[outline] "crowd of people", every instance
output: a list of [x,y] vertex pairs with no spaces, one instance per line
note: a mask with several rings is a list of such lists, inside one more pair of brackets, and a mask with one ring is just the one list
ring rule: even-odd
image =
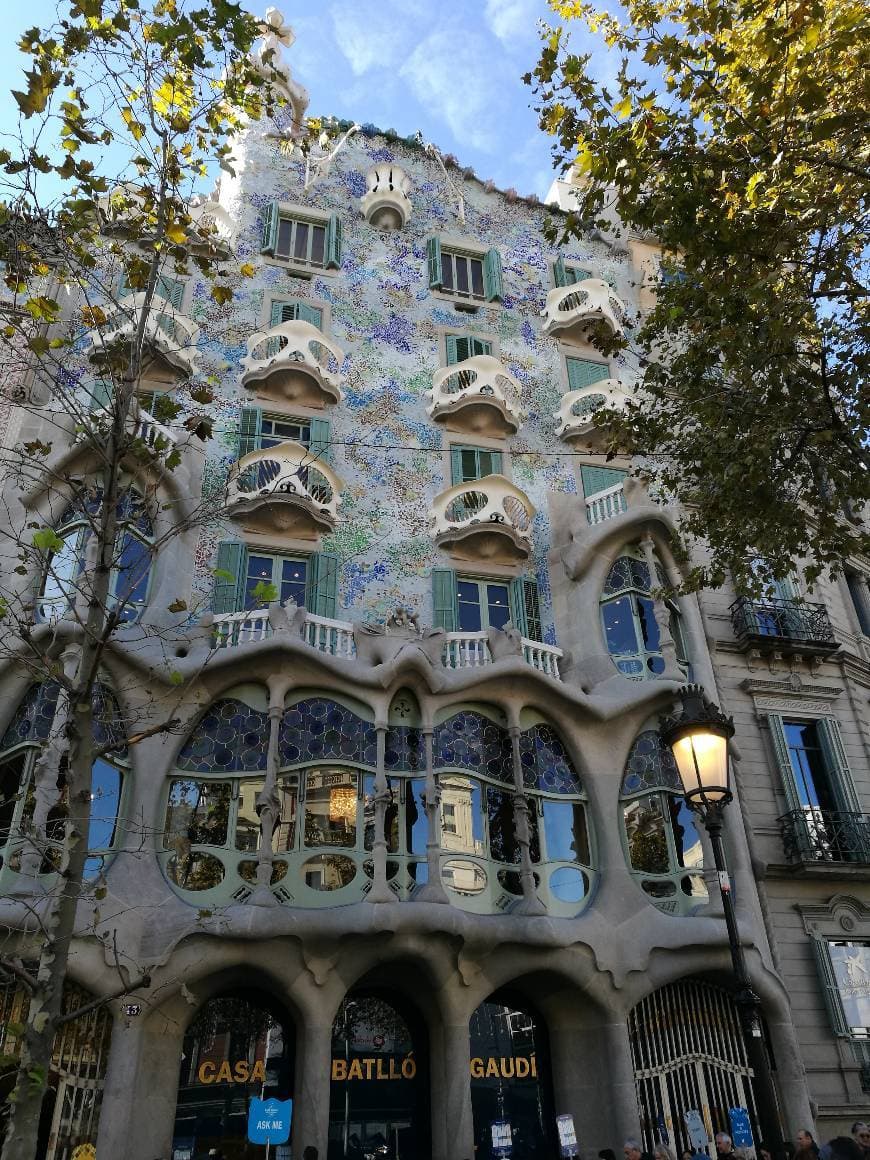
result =
[[[820,1147],[809,1130],[801,1128],[796,1135],[796,1144],[786,1143],[785,1150],[788,1160],[870,1160],[870,1125],[862,1120],[852,1124],[850,1136],[836,1136]],[[635,1139],[629,1139],[624,1142],[623,1152],[625,1160],[678,1160],[671,1148],[664,1144],[658,1144],[651,1153],[644,1150],[641,1144]],[[717,1133],[715,1137],[715,1160],[747,1160],[740,1149],[735,1150],[731,1136],[726,1133]],[[702,1150],[694,1151],[688,1149],[682,1152],[680,1160],[710,1160],[707,1152]],[[757,1160],[774,1160],[771,1150],[762,1142],[756,1150]],[[617,1160],[614,1151],[606,1148],[598,1152],[599,1160]]]

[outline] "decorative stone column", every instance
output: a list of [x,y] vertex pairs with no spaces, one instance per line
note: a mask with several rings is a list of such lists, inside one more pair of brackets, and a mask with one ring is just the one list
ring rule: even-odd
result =
[[[659,594],[653,597],[653,612],[659,632],[659,648],[666,666],[660,675],[662,679],[685,680],[685,676],[678,664],[676,646],[670,631],[670,610]],[[653,538],[648,533],[641,538],[640,543],[650,575],[651,588],[655,589],[658,585],[658,573]]]
[[640,1138],[640,1120],[627,1023],[614,1021],[604,1024],[601,1031],[602,1058],[607,1060],[606,1094],[609,1099],[609,1120],[611,1127],[611,1138],[616,1142],[610,1145],[618,1153],[625,1138]]
[[433,741],[435,733],[431,727],[426,727],[423,732],[426,780],[424,794],[424,803],[427,821],[427,883],[416,897],[417,900],[442,904],[450,904],[444,888],[440,870],[441,829],[440,814],[441,790],[434,773]]
[[266,774],[263,788],[257,796],[255,805],[260,821],[257,873],[257,884],[249,901],[255,905],[278,906],[278,901],[270,890],[274,858],[274,831],[280,820],[280,800],[277,789],[280,732],[286,687],[283,683],[270,684],[269,729]]
[[372,854],[373,866],[373,876],[372,885],[367,897],[370,903],[395,903],[396,898],[387,881],[387,846],[385,832],[385,819],[387,805],[390,799],[385,770],[385,754],[387,725],[382,722],[376,724],[376,742],[377,748],[374,805],[374,837]]
[[513,803],[515,832],[521,855],[520,870],[522,890],[522,899],[515,909],[514,913],[526,915],[543,915],[547,913],[545,906],[538,896],[535,888],[534,873],[530,853],[530,810],[528,801],[524,791],[520,746],[520,730],[518,724],[510,724],[509,731],[511,740],[514,789]]
[[[440,1096],[433,1083],[433,1119],[440,1111],[445,1127],[446,1148],[443,1160],[454,1160],[474,1156],[474,1133],[470,1083],[470,1046],[468,1021],[443,1023],[442,1055],[443,1079]],[[438,1155],[433,1153],[433,1160],[442,1160]],[[438,1138],[433,1129],[433,1137]]]
[[301,1157],[305,1147],[314,1146],[322,1158],[327,1155],[332,1051],[332,1025],[306,1019],[301,1029],[301,1052],[297,1045],[296,1066],[296,1081],[293,1110],[292,1137],[292,1156]]

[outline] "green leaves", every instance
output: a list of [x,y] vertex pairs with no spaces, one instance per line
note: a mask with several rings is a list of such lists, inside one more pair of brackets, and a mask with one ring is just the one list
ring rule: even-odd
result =
[[38,531],[33,534],[33,545],[41,552],[48,553],[60,551],[63,546],[63,541],[52,528],[45,528]]

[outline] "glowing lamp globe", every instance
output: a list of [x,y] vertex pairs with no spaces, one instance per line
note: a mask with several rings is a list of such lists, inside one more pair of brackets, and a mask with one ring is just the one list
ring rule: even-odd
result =
[[677,695],[682,703],[681,711],[661,721],[661,739],[672,751],[688,804],[696,809],[722,806],[731,800],[728,742],[734,734],[733,720],[722,713],[716,705],[709,701],[701,685],[689,685],[681,688]]

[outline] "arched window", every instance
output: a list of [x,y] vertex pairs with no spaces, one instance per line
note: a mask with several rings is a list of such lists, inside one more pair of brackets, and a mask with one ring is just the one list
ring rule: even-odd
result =
[[[19,874],[23,852],[33,848],[30,836],[35,803],[35,763],[55,728],[55,712],[60,689],[58,683],[50,682],[30,688],[0,742],[0,893],[9,876]],[[126,767],[127,753],[118,705],[112,693],[105,686],[97,685],[94,691],[94,736],[99,747],[117,738],[118,746],[111,754],[99,757],[93,762],[88,840],[89,855],[85,868],[85,877],[92,878],[100,872],[117,843],[119,815]],[[50,873],[60,865],[65,821],[69,814],[69,801],[64,788],[48,815],[45,840],[39,839],[42,873]]]
[[[650,575],[650,568],[639,549],[633,548],[628,550],[613,563],[606,578],[601,599],[601,618],[606,644],[618,670],[627,677],[639,680],[656,677],[664,671],[665,663],[661,650],[661,633],[654,614],[653,590],[667,585],[667,579],[659,564],[654,582]],[[668,599],[666,603],[670,614],[669,625],[679,663],[687,667],[687,657],[679,610],[675,601]]]
[[708,896],[703,876],[703,851],[694,815],[685,802],[679,776],[670,750],[662,744],[658,730],[650,729],[639,734],[632,747],[624,773],[621,795],[627,857],[630,870],[654,905],[666,913],[685,915],[707,902]]
[[[84,489],[69,506],[59,521],[56,532],[63,545],[50,555],[42,581],[38,610],[40,619],[50,621],[60,619],[83,591],[82,579],[88,570],[88,549],[92,542],[102,500],[100,489]],[[147,602],[154,536],[152,523],[142,498],[134,490],[126,490],[117,503],[117,527],[109,592],[109,605],[120,607],[122,621],[136,620]]]

